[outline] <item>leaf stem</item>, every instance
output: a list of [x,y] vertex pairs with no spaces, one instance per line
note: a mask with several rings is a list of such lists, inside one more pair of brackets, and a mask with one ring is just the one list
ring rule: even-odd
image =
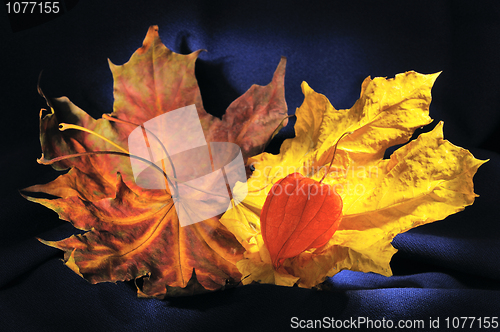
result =
[[[68,155],[58,157],[48,160],[44,158],[43,153],[41,158],[37,159],[38,164],[49,165],[64,160],[73,158],[94,155],[103,155],[107,154],[114,155],[123,156],[136,159],[145,163],[153,167],[163,174],[163,175],[170,183],[170,179],[183,184],[183,185],[201,192],[212,195],[227,198],[227,196],[221,195],[217,193],[210,192],[190,185],[186,183],[182,183],[179,179],[169,176],[159,167],[155,164],[144,158],[134,155],[127,153],[116,151],[94,151],[90,152],[87,152]],[[169,193],[172,197],[174,196]]]
[[60,131],[64,131],[68,129],[74,129],[89,133],[98,137],[102,139],[115,147],[121,151],[129,155],[129,151],[128,151],[110,140],[107,138],[93,131],[83,127],[76,125],[64,123],[60,123],[59,125],[59,129]]
[[319,182],[321,184],[324,179],[328,173],[329,172],[334,160],[336,153],[338,145],[341,139],[348,135],[353,133],[352,131],[350,132],[345,132],[337,141],[335,145],[334,152],[330,163],[327,170],[325,172],[323,176]]
[[[142,125],[139,125],[135,123],[124,120],[114,117],[111,116],[107,114],[103,114],[103,119],[104,119],[118,123],[127,124],[142,128],[142,130],[148,132],[160,145],[165,154],[169,160],[173,173],[174,177],[177,177],[175,168],[172,160],[166,148],[160,139],[152,132],[146,128]],[[178,191],[177,181],[175,185],[176,190]],[[163,164],[163,159],[162,162],[163,169],[165,172],[165,168]],[[145,138],[146,140],[146,135]]]
[[[59,131],[64,131],[68,129],[74,129],[89,133],[98,137],[102,139],[115,147],[121,151],[128,156],[139,160],[143,159],[142,161],[147,160],[140,157],[131,154],[125,149],[113,142],[107,138],[91,130],[81,126],[71,124],[63,123],[59,123]],[[176,192],[178,192],[177,186],[172,183],[169,179],[166,174],[165,169],[161,169],[153,163],[149,162],[150,165],[154,165],[157,170],[161,171],[165,179],[166,187],[174,186]],[[175,171],[174,174],[175,177]],[[162,164],[163,166],[163,161]]]

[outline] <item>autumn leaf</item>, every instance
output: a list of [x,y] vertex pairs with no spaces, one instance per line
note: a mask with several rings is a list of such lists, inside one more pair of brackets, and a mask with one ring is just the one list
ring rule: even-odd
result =
[[[185,55],[175,54],[161,43],[156,26],[151,26],[142,45],[124,65],[119,66],[109,63],[114,79],[114,112],[96,120],[65,97],[46,99],[50,109],[40,111],[40,139],[43,154],[40,163],[51,164],[56,170],[70,170],[48,184],[36,185],[22,190],[28,193],[38,192],[58,196],[54,199],[27,197],[30,201],[39,203],[57,212],[61,219],[69,221],[77,228],[87,232],[59,241],[41,241],[46,244],[63,250],[66,265],[92,283],[111,281],[133,280],[142,277],[143,285],[138,291],[139,295],[162,298],[169,295],[218,289],[229,283],[237,283],[241,276],[235,265],[242,257],[243,249],[236,239],[219,221],[218,216],[181,228],[174,206],[171,189],[145,189],[136,184],[129,159],[128,138],[132,131],[150,119],[185,106],[195,105],[205,137],[207,142],[231,142],[240,145],[244,160],[261,151],[276,128],[287,115],[284,91],[285,58],[281,59],[271,83],[265,87],[254,85],[230,105],[221,120],[204,111],[200,92],[194,73],[195,62],[200,51]],[[177,176],[189,175],[190,167],[177,168]],[[197,160],[183,160],[183,165],[195,165]]]
[[[243,283],[257,282],[291,286],[297,284],[302,287],[313,287],[344,269],[367,272],[374,272],[387,276],[392,275],[389,263],[396,250],[390,243],[395,236],[417,226],[443,219],[473,203],[476,196],[473,191],[473,177],[479,166],[485,162],[474,158],[471,153],[444,140],[442,121],[433,129],[395,151],[388,159],[382,159],[388,147],[408,142],[415,129],[427,125],[433,120],[428,116],[432,85],[439,74],[425,75],[414,72],[407,72],[392,79],[378,78],[365,80],[362,85],[360,98],[350,110],[335,110],[325,96],[315,92],[304,81],[302,89],[306,99],[296,112],[295,137],[284,142],[278,155],[264,153],[249,159],[255,169],[248,183],[249,193],[245,200],[225,213],[220,220],[236,237],[245,249],[245,258],[236,263],[243,277]],[[343,218],[336,232],[323,247],[310,248],[284,260],[280,269],[274,267],[270,254],[271,248],[263,239],[262,219],[265,202],[273,197],[271,187],[293,172],[316,181],[322,179],[339,193],[343,202]],[[337,143],[337,154],[329,168],[334,152]],[[320,198],[312,196],[311,201]]]

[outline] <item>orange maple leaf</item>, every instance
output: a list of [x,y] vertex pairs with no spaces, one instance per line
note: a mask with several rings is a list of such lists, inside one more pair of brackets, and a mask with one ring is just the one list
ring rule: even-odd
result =
[[[221,120],[205,112],[194,72],[195,61],[200,51],[185,55],[175,54],[161,43],[156,26],[151,26],[142,45],[124,65],[110,65],[114,80],[114,112],[96,120],[75,105],[66,97],[46,99],[50,109],[40,111],[40,138],[43,155],[39,163],[50,164],[57,170],[71,169],[50,183],[26,188],[24,192],[39,192],[58,196],[54,199],[27,197],[30,201],[37,202],[57,212],[60,218],[87,232],[59,241],[41,241],[46,244],[63,250],[66,265],[92,283],[131,280],[144,277],[142,289],[138,289],[138,295],[161,298],[180,294],[184,291],[195,292],[218,289],[231,282],[239,282],[241,275],[235,265],[243,256],[244,249],[234,237],[219,221],[219,215],[185,227],[180,226],[170,190],[143,189],[135,183],[128,155],[128,135],[139,125],[162,114],[194,104],[207,142],[232,142],[240,145],[244,160],[260,152],[287,113],[284,91],[284,77],[286,60],[282,58],[271,83],[265,87],[254,85],[230,105]],[[189,168],[176,170],[181,173],[191,172]]]

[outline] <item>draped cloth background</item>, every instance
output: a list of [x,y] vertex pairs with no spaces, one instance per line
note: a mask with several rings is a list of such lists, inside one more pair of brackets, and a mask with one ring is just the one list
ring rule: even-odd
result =
[[[445,328],[445,317],[466,316],[471,317],[500,316],[500,224],[497,211],[500,168],[499,145],[500,103],[500,6],[499,2],[425,1],[414,2],[300,1],[265,2],[261,1],[119,1],[62,1],[64,14],[46,23],[7,17],[4,7],[0,14],[1,117],[0,283],[0,325],[4,331],[107,331],[288,330],[292,319],[352,318],[425,320],[440,318],[440,328]],[[293,113],[303,100],[299,84],[305,80],[315,90],[326,95],[337,109],[350,108],[359,95],[361,82],[367,76],[393,77],[397,73],[413,70],[423,73],[443,71],[432,92],[431,117],[445,122],[445,137],[455,144],[470,149],[477,158],[490,160],[475,175],[475,190],[480,196],[472,206],[442,221],[420,227],[396,237],[392,244],[399,250],[392,260],[393,277],[344,271],[329,280],[329,292],[256,284],[199,296],[161,301],[137,298],[133,283],[107,283],[91,285],[63,265],[61,252],[37,242],[35,235],[52,241],[72,235],[76,231],[50,210],[24,200],[17,191],[30,185],[47,182],[58,175],[50,167],[39,165],[38,112],[46,104],[36,91],[37,76],[44,69],[42,85],[47,96],[67,96],[77,105],[95,117],[112,111],[112,78],[106,59],[123,64],[141,44],[149,25],[159,25],[161,38],[166,46],[177,52],[188,53],[198,49],[207,49],[199,57],[196,70],[206,110],[218,115],[235,99],[255,83],[266,85],[282,55],[288,58],[285,86],[289,112]],[[276,151],[281,140],[294,134],[290,124],[277,138],[269,150]]]

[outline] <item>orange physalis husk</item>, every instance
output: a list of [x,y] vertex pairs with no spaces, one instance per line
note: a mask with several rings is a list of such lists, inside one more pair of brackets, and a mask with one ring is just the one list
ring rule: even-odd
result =
[[261,213],[261,230],[263,239],[271,257],[274,268],[279,269],[285,259],[294,257],[309,249],[321,247],[329,241],[337,229],[342,219],[342,199],[332,186],[305,177],[299,173],[292,173],[274,184],[267,197]]

